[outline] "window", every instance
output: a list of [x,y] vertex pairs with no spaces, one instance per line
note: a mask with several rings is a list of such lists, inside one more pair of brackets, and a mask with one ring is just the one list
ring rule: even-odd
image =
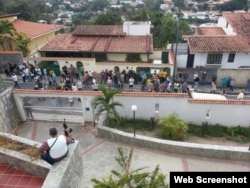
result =
[[230,53],[228,57],[228,62],[234,62],[235,54],[236,53]]
[[208,54],[207,60],[207,64],[221,64],[222,58],[222,54]]

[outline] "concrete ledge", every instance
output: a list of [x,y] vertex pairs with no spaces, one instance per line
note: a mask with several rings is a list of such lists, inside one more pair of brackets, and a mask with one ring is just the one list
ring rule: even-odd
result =
[[132,133],[127,133],[114,129],[99,125],[97,127],[98,136],[112,141],[130,145],[134,145],[136,146],[143,147],[155,150],[173,153],[189,155],[212,158],[221,159],[240,161],[244,161],[249,162],[250,160],[250,152],[247,147],[223,146],[219,145],[199,144],[175,141],[165,140],[138,135],[137,134],[135,138]]
[[[53,166],[43,160],[39,159],[33,159],[29,156],[13,150],[2,148],[0,146],[0,161],[3,163],[9,164],[14,166],[25,171],[38,176],[45,177],[45,180],[41,188],[76,188],[81,187],[80,183],[83,170],[81,167],[83,166],[82,158],[80,152],[79,141],[75,139],[75,143],[69,145],[69,152],[67,157],[60,162],[56,162]],[[6,136],[6,137],[21,143],[27,144],[27,145],[39,147],[42,144],[28,139],[5,133],[0,132],[0,136]]]
[[44,182],[42,188],[76,188],[81,187],[80,183],[83,170],[82,167],[83,166],[82,159],[80,155],[80,152],[79,141],[75,141],[75,143],[69,145],[69,151],[68,156],[61,161],[57,162],[53,165]]
[[[39,176],[46,177],[49,172],[51,168],[51,165],[50,165],[46,162],[40,159],[33,159],[33,158],[29,156],[16,151],[0,147],[0,161],[3,163],[9,164],[17,167],[18,168],[35,175]],[[31,146],[35,146],[39,147],[41,143],[30,140],[20,137],[6,133],[4,133],[0,132],[0,135],[9,138],[18,142],[26,144]]]

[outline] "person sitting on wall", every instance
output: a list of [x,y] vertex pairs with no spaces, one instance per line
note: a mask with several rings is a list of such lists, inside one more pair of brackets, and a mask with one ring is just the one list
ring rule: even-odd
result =
[[52,165],[56,162],[61,160],[67,156],[68,152],[68,144],[73,143],[74,141],[73,137],[72,139],[72,134],[68,134],[67,138],[65,135],[59,135],[58,137],[58,132],[56,128],[55,127],[51,127],[53,128],[50,128],[49,133],[51,137],[46,141],[39,147],[39,150],[41,158],[47,162]]

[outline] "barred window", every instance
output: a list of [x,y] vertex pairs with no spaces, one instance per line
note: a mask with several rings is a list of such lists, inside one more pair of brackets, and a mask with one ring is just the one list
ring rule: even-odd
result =
[[230,63],[234,62],[235,57],[235,53],[230,53],[228,56],[228,62],[232,62]]
[[207,59],[207,64],[221,64],[222,58],[223,55],[221,54],[208,54]]

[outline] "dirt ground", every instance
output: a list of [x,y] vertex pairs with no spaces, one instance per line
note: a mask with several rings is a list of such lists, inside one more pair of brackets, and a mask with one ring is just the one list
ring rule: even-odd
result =
[[[235,141],[229,140],[226,138],[222,137],[216,138],[218,137],[209,137],[203,138],[195,136],[190,136],[187,141],[186,139],[185,142],[195,143],[204,144],[220,145],[229,146],[235,146],[248,147],[250,146],[250,142],[244,143],[237,142]],[[154,137],[155,133],[153,132],[141,131],[137,131],[136,134],[145,135],[145,136]]]

